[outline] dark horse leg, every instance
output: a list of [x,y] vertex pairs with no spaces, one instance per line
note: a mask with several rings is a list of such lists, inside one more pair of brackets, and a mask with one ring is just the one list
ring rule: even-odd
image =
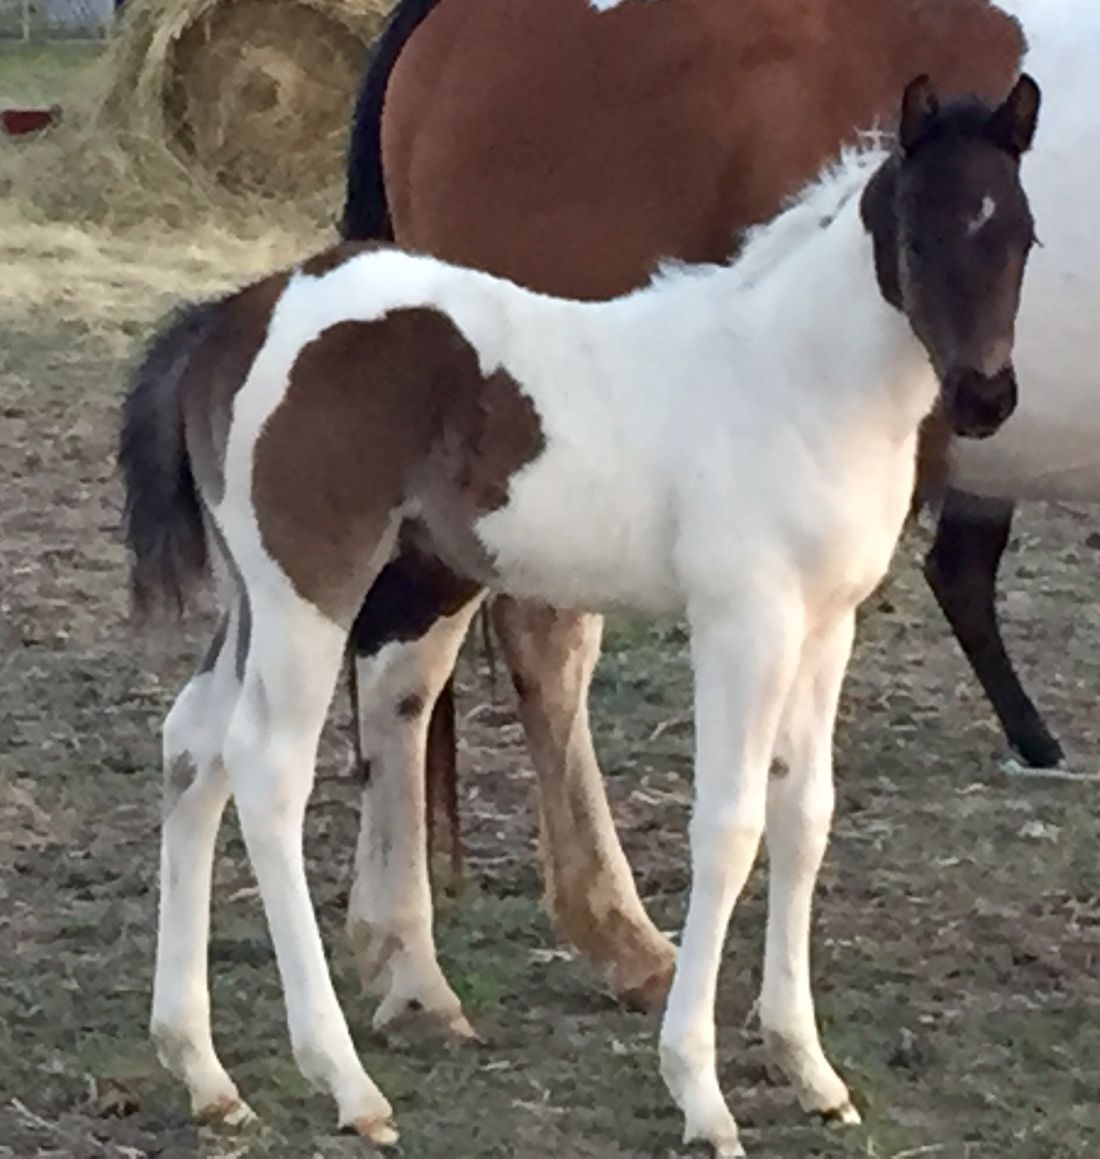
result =
[[925,559],[924,574],[998,717],[1011,745],[1027,764],[1036,767],[1054,767],[1063,760],[1063,749],[1047,728],[1039,712],[1019,681],[1002,640],[995,605],[997,571],[1009,537],[1014,508],[1011,502],[977,497],[948,489],[933,546]]

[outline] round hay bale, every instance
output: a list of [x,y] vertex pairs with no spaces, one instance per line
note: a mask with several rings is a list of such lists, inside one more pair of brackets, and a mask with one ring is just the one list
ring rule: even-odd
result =
[[210,178],[231,191],[285,199],[311,195],[340,178],[354,101],[371,45],[391,5],[391,0],[131,0],[125,6],[106,65],[110,80],[97,117],[102,126],[167,145],[201,182]]

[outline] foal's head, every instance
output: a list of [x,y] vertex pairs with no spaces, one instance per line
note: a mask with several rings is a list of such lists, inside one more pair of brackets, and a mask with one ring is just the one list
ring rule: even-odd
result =
[[980,438],[993,434],[1014,410],[1018,392],[1011,357],[1025,261],[1035,240],[1033,222],[1019,174],[1021,156],[1032,145],[1040,99],[1038,85],[1025,74],[1001,106],[992,108],[972,99],[940,105],[928,77],[917,78],[905,89],[896,152],[868,184],[862,203],[863,221],[873,237],[878,280],[885,298],[905,313],[913,330],[926,349],[941,384],[942,406],[956,434]]

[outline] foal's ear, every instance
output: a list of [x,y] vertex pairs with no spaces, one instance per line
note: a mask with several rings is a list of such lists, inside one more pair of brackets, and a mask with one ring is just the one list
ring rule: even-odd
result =
[[1022,74],[1011,92],[1002,104],[990,115],[989,130],[993,138],[1000,147],[1017,157],[1028,151],[1031,146],[1036,129],[1041,100],[1041,91],[1034,79],[1027,74]]
[[902,150],[908,152],[918,144],[928,127],[939,111],[939,101],[929,76],[924,73],[911,81],[903,93],[899,131],[899,139]]

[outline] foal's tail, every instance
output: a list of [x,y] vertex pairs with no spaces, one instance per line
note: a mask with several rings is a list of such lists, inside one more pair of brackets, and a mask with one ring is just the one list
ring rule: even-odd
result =
[[372,49],[354,112],[347,162],[347,185],[341,232],[346,240],[394,240],[384,181],[381,151],[381,122],[386,91],[392,70],[401,51],[415,30],[437,5],[440,0],[399,0]]
[[135,610],[142,615],[164,603],[182,611],[185,597],[206,572],[208,557],[203,511],[186,444],[180,385],[190,357],[206,333],[218,301],[189,306],[169,318],[152,341],[130,379],[123,410],[117,457],[126,490],[122,532],[132,556],[131,591]]

